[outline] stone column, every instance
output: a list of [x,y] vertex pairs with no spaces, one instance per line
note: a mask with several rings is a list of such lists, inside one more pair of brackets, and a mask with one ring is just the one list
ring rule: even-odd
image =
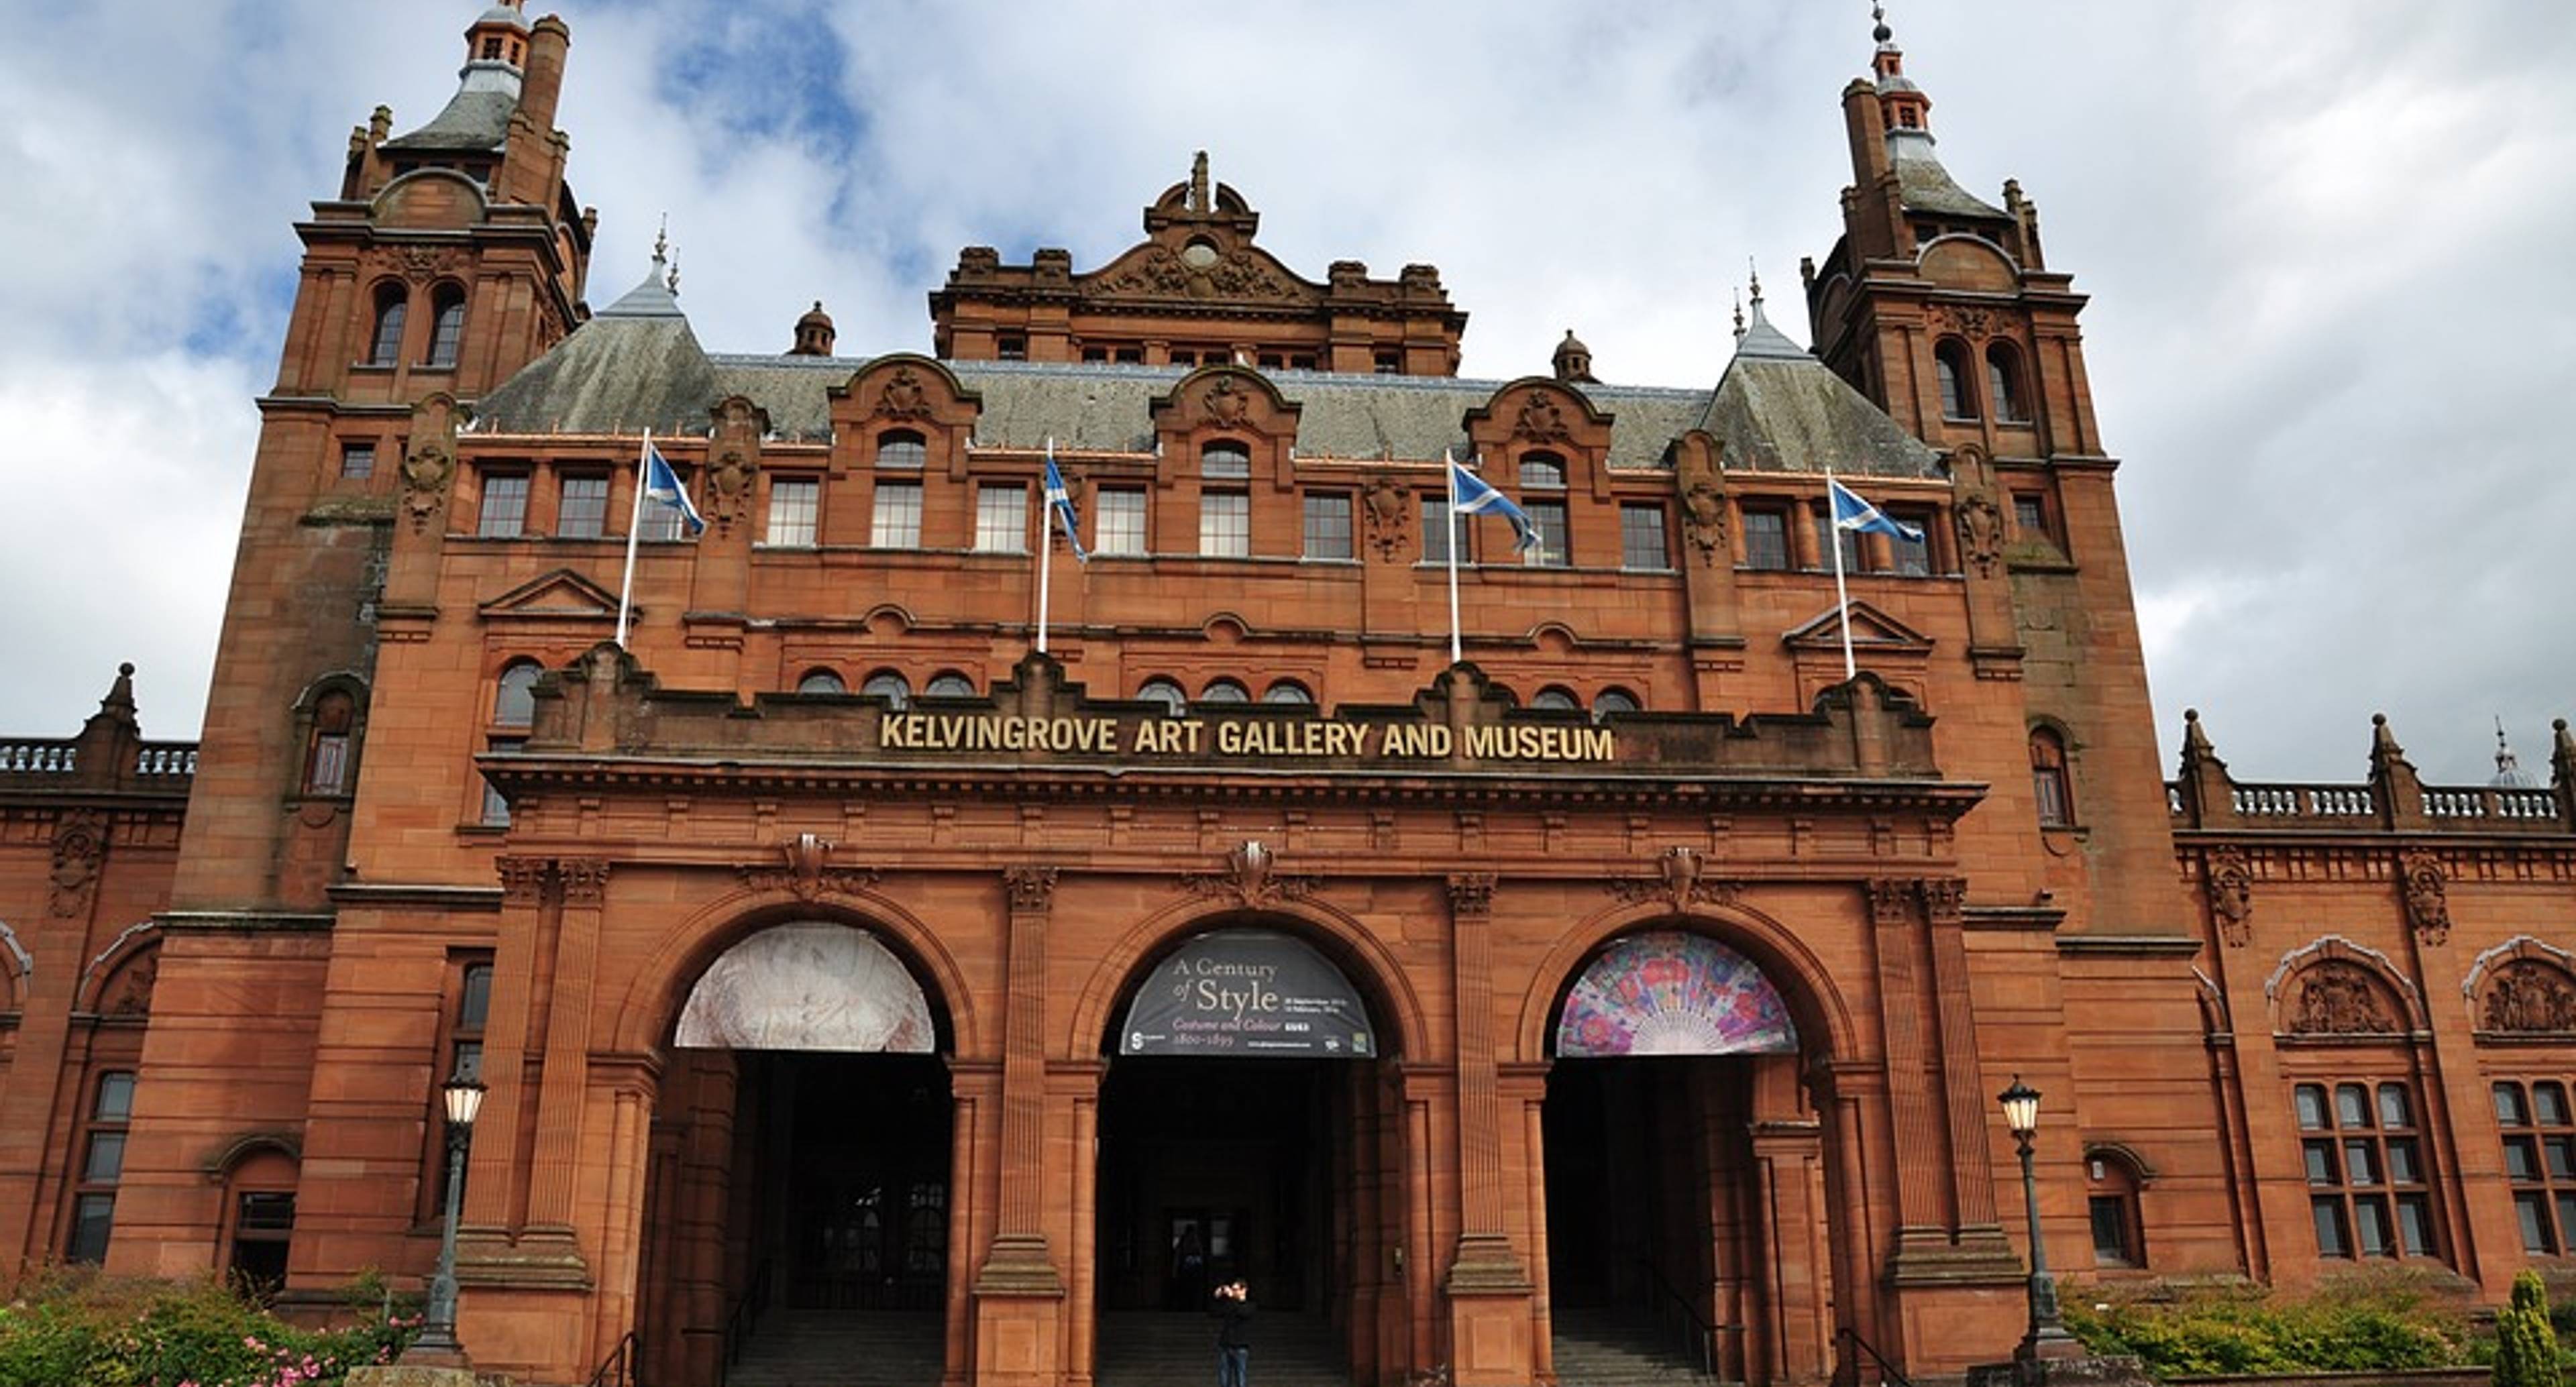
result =
[[1058,1072],[1071,1097],[1073,1163],[1069,1217],[1070,1293],[1068,1303],[1066,1387],[1087,1387],[1092,1381],[1096,1348],[1097,1308],[1097,1198],[1099,1089],[1106,1065],[1095,1060],[1064,1065]]
[[1879,879],[1868,884],[1883,1032],[1887,1056],[1889,1106],[1896,1150],[1903,1155],[1897,1166],[1893,1276],[1903,1279],[1909,1259],[1921,1254],[1936,1257],[1947,1246],[1943,1136],[1946,1125],[1938,1103],[1925,1025],[1928,1000],[1915,914],[1916,890],[1911,880]]
[[557,931],[530,1178],[527,1223],[529,1237],[563,1241],[559,1254],[576,1259],[574,1194],[585,1149],[584,1135],[589,1079],[588,1061],[602,906],[610,865],[601,859],[561,859],[556,866],[562,901]]
[[1517,1111],[1523,1153],[1523,1180],[1520,1195],[1525,1204],[1531,1285],[1529,1322],[1532,1348],[1530,1381],[1549,1385],[1555,1378],[1552,1357],[1552,1304],[1549,1293],[1548,1222],[1543,1114],[1547,1067],[1545,1062],[1515,1066],[1500,1079],[1500,1095],[1507,1112]]
[[[530,1097],[523,1082],[530,1038],[538,1033],[538,1004],[532,983],[547,924],[545,902],[553,865],[541,858],[502,856],[496,863],[503,894],[481,1073],[488,1090],[476,1124],[460,1232],[460,1263],[484,1260],[478,1253],[497,1253],[516,1224],[522,1191],[517,1155]],[[433,1083],[443,1083],[447,1075],[433,1075]]]
[[1529,1302],[1532,1286],[1505,1229],[1501,1129],[1493,1032],[1491,905],[1495,879],[1489,872],[1451,875],[1446,885],[1452,924],[1451,954],[1456,1036],[1456,1097],[1461,1230],[1447,1278],[1453,1377],[1460,1387],[1530,1381]]
[[998,1226],[976,1280],[975,1379],[988,1387],[1053,1387],[1062,1374],[1058,1356],[1065,1281],[1053,1257],[1044,1226],[1051,1186],[1046,1161],[1045,971],[1046,929],[1057,873],[1053,867],[1020,866],[1004,872],[1008,906],[1003,1047],[1000,1090]]
[[1933,970],[1936,1027],[1940,1050],[1953,1184],[1954,1230],[1962,1247],[1981,1246],[2008,1265],[2013,1260],[1997,1215],[1988,1119],[1994,1105],[1984,1090],[1963,925],[1965,880],[1937,877],[1921,883]]

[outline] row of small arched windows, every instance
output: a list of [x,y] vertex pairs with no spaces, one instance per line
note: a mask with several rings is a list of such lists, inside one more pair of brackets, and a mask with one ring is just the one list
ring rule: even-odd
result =
[[[1966,343],[1955,339],[1941,341],[1934,350],[1942,415],[1950,420],[1974,420],[1980,418],[1980,404],[1974,383],[1974,356]],[[2019,354],[2011,344],[2000,340],[1989,343],[1984,354],[1986,393],[1998,422],[2020,423],[2029,421]]]
[[[398,281],[386,283],[377,290],[372,336],[365,364],[382,368],[400,365],[408,324],[411,293],[407,285]],[[466,298],[464,288],[452,283],[440,283],[431,292],[432,329],[420,364],[434,368],[451,368],[456,365],[464,326]]]

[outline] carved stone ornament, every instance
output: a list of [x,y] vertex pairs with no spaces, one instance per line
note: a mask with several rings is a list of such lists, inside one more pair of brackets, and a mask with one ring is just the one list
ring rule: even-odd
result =
[[1513,438],[1542,442],[1562,442],[1570,437],[1563,410],[1550,391],[1533,388],[1522,397],[1513,432]]
[[612,866],[605,859],[562,859],[557,864],[557,873],[562,886],[564,898],[568,904],[595,907],[602,902]]
[[1737,883],[1705,878],[1705,858],[1699,851],[1688,846],[1676,845],[1665,848],[1655,860],[1655,877],[1648,879],[1620,879],[1605,883],[1605,889],[1624,904],[1635,905],[1656,903],[1677,911],[1696,905],[1730,906],[1739,898],[1741,889]]
[[1006,869],[1005,876],[1011,907],[1014,911],[1037,912],[1049,909],[1058,878],[1058,869],[1051,866],[1017,866]]
[[2204,886],[2222,941],[2230,947],[2243,947],[2250,941],[2251,897],[2253,873],[2250,861],[2241,849],[2226,848],[2210,852],[2204,863]]
[[1493,873],[1458,873],[1447,877],[1446,890],[1453,917],[1482,917],[1490,914],[1493,894],[1497,879]]
[[2423,943],[2437,945],[2446,941],[2451,927],[2447,906],[2445,875],[2439,858],[2430,852],[2414,851],[2400,856],[2400,882],[2409,923]]
[[780,866],[745,866],[739,872],[746,887],[756,891],[788,891],[803,900],[814,901],[828,894],[853,894],[875,884],[880,874],[873,869],[833,865],[830,859],[837,845],[833,841],[807,831],[780,844]]
[[2480,1029],[2495,1032],[2555,1034],[2576,1033],[2576,984],[2559,968],[2539,960],[2521,960],[2498,967],[2487,990],[2479,1015]]
[[1239,379],[1231,375],[1221,375],[1211,382],[1201,399],[1202,410],[1210,422],[1222,427],[1238,428],[1243,426],[1252,404],[1252,396]]
[[1282,902],[1304,899],[1322,888],[1320,879],[1310,876],[1289,876],[1278,873],[1276,855],[1259,840],[1248,840],[1229,851],[1225,873],[1184,876],[1183,885],[1195,894],[1205,896],[1232,896],[1248,909],[1262,909]]
[[84,913],[91,899],[106,849],[108,825],[105,815],[92,809],[66,812],[57,821],[53,837],[50,880],[49,909],[57,918],[74,918]]
[[1704,479],[1693,482],[1684,493],[1681,504],[1685,537],[1698,553],[1704,565],[1715,567],[1727,551],[1724,498],[1715,483]]
[[111,979],[103,991],[98,1006],[100,1016],[148,1016],[157,977],[158,948],[144,950]]
[[1914,881],[1902,878],[1873,878],[1867,884],[1872,924],[1882,926],[1906,923],[1913,917],[1919,895]]
[[728,447],[719,449],[708,465],[703,493],[706,515],[721,529],[727,529],[743,515],[751,496],[756,469],[744,449]]
[[1992,315],[1988,309],[1957,305],[1935,305],[1931,311],[1931,318],[1935,326],[1973,340],[1982,340],[1992,334]]
[[442,442],[432,439],[415,441],[406,454],[401,467],[404,509],[411,519],[415,532],[424,534],[446,507],[455,466],[454,454]]
[[927,419],[931,413],[927,392],[913,368],[907,365],[898,367],[892,374],[879,396],[876,412],[879,417],[900,420]]
[[1312,298],[1311,291],[1284,275],[1264,258],[1238,248],[1196,267],[1167,246],[1155,245],[1135,256],[1132,262],[1097,281],[1097,292],[1114,296],[1128,296],[1247,299],[1280,301]]
[[1366,520],[1368,540],[1383,561],[1399,560],[1411,542],[1414,493],[1388,476],[1373,477],[1362,494],[1362,507]]
[[534,905],[540,898],[550,869],[550,863],[542,858],[503,856],[496,861],[496,868],[502,883],[504,904]]
[[2300,976],[2295,1002],[2286,1023],[2290,1033],[2306,1035],[2382,1035],[2399,1033],[2400,1027],[2374,975],[2362,965],[2343,959],[2329,959],[2312,965]]
[[1993,577],[2003,549],[2004,525],[2002,513],[1992,500],[1982,495],[1970,494],[1962,499],[1955,508],[1955,523],[1962,555],[1981,577]]
[[1953,877],[1926,878],[1919,884],[1927,918],[1937,925],[1956,925],[1963,921],[1966,893],[1966,881]]

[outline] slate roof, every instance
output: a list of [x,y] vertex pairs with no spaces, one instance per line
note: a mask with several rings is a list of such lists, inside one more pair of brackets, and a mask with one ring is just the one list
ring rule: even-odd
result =
[[419,129],[384,142],[383,149],[417,151],[488,151],[500,148],[505,139],[510,118],[519,103],[517,92],[488,88],[459,90],[433,120]]
[[1960,187],[1937,158],[1929,131],[1900,129],[1888,133],[1889,150],[1905,209],[1960,216],[2003,218],[2009,214],[1987,203]]
[[[509,433],[705,433],[713,405],[737,393],[761,405],[781,438],[819,440],[830,437],[829,389],[847,383],[870,358],[706,353],[667,289],[658,262],[653,275],[477,403],[475,429]],[[1937,475],[1935,455],[1814,358],[1763,320],[1757,303],[1754,322],[1717,389],[1709,390],[1587,384],[1574,387],[1613,418],[1610,466],[1628,468],[1663,467],[1670,442],[1692,427],[1706,427],[1723,441],[1728,464],[1768,470],[1911,476]],[[1037,450],[1050,437],[1067,449],[1142,453],[1154,448],[1150,404],[1190,372],[1186,368],[1101,363],[944,362],[983,401],[974,439],[978,446]],[[1464,419],[1507,382],[1280,370],[1261,373],[1300,411],[1296,448],[1302,457],[1428,461],[1467,447]]]

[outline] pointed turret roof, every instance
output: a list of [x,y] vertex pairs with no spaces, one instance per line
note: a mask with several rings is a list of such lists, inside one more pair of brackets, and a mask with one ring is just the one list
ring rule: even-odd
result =
[[681,309],[672,285],[666,243],[657,242],[649,273],[640,283],[484,398],[477,407],[477,421],[520,432],[615,433],[650,429],[656,432],[704,431],[709,406],[722,395],[714,368]]
[[504,144],[510,119],[517,110],[523,93],[524,75],[521,59],[530,27],[517,0],[491,4],[467,30],[468,57],[459,74],[459,88],[444,108],[425,126],[386,142],[384,148],[396,150],[458,152],[490,152]]
[[1938,476],[1939,457],[1814,356],[1768,322],[1758,278],[1751,284],[1750,320],[1739,331],[1736,350],[1698,426],[1718,439],[1723,466],[1750,470],[1911,477]]
[[1873,6],[1875,50],[1873,64],[1875,87],[1887,120],[1887,148],[1906,210],[1957,216],[2004,218],[2009,214],[1965,191],[1948,173],[1937,156],[1929,122],[1930,98],[1903,72],[1903,54],[1885,20],[1883,7]]

